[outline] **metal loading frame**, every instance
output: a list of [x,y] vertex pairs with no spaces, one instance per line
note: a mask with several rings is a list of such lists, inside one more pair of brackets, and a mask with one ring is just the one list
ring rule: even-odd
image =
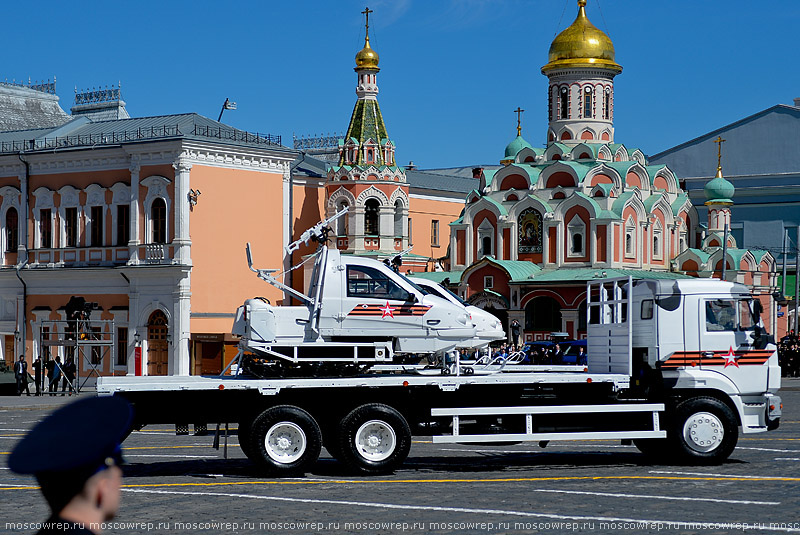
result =
[[[587,439],[619,439],[666,438],[666,431],[660,429],[659,413],[665,411],[665,404],[626,404],[622,405],[580,405],[558,406],[500,407],[432,408],[430,416],[453,416],[452,435],[433,436],[433,443],[496,442],[523,441],[578,440]],[[573,414],[606,413],[621,413],[652,412],[652,429],[636,431],[606,431],[533,433],[533,416],[544,414]],[[525,415],[526,433],[518,433],[465,435],[460,434],[460,416],[507,416],[509,415]]]

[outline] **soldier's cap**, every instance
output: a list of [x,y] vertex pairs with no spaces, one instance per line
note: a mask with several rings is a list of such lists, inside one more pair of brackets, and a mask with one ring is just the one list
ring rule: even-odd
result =
[[56,512],[82,489],[86,480],[99,471],[122,462],[120,445],[130,431],[133,413],[132,405],[120,396],[86,398],[69,404],[57,410],[36,425],[17,445],[8,458],[8,468],[19,474],[32,474],[36,476],[48,501]]

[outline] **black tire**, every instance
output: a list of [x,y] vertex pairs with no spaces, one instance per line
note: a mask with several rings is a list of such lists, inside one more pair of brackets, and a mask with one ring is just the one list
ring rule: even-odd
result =
[[736,416],[728,405],[714,397],[697,397],[683,401],[676,407],[674,420],[668,431],[670,444],[674,446],[679,459],[690,464],[708,465],[721,463],[731,455],[735,448],[738,440],[738,426]]
[[365,474],[376,474],[390,472],[400,466],[405,460],[410,450],[411,440],[411,433],[409,425],[403,415],[393,408],[383,404],[365,404],[353,410],[341,421],[338,446],[339,459],[352,469]]
[[245,451],[253,462],[273,475],[285,476],[302,474],[317,461],[321,449],[322,437],[319,425],[309,413],[300,408],[286,405],[269,408],[256,417],[248,434],[249,444]]

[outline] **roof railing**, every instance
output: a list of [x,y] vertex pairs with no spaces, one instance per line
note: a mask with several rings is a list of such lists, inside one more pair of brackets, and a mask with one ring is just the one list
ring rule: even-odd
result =
[[[0,142],[0,154],[4,154],[31,151],[109,145],[146,140],[165,139],[183,136],[178,124],[173,125],[153,126],[117,132],[109,132],[35,139]],[[281,142],[280,136],[266,134],[250,133],[238,130],[196,125],[190,135],[262,145],[280,146]]]

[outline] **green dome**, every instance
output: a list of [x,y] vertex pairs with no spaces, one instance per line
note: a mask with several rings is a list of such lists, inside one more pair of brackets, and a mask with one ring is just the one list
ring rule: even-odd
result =
[[505,150],[505,159],[515,158],[520,151],[525,148],[533,148],[521,135],[518,135],[512,142],[508,144]]
[[706,204],[713,203],[733,203],[732,199],[734,195],[735,189],[732,183],[722,177],[721,172],[718,172],[717,176],[706,184],[704,188],[704,192],[707,200]]

